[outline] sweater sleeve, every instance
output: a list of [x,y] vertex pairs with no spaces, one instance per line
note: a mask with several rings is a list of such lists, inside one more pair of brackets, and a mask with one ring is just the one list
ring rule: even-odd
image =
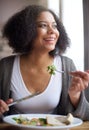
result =
[[66,57],[63,57],[62,62],[63,62],[63,66],[65,73],[65,75],[63,75],[63,81],[62,88],[63,86],[62,95],[61,103],[60,103],[62,107],[64,114],[68,114],[69,112],[71,113],[76,117],[78,117],[82,119],[83,120],[89,120],[89,103],[86,99],[84,91],[81,93],[80,100],[78,105],[77,108],[74,108],[74,107],[71,102],[68,95],[68,89],[70,85],[71,79],[68,73],[68,72],[73,71],[77,70],[76,69],[76,68],[72,60]]
[[76,110],[74,112],[74,116],[80,117],[81,119],[87,121],[85,120],[89,120],[89,103],[86,99],[83,91],[81,94],[80,101],[78,105]]
[[10,83],[12,71],[14,59],[15,56],[8,56],[10,57],[6,57],[0,60],[0,98],[4,100],[7,100],[9,98],[10,92]]

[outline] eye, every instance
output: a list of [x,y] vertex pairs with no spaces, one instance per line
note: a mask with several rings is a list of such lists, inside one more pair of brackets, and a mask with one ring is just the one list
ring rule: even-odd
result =
[[52,25],[53,29],[57,29],[57,24],[54,24]]
[[37,27],[43,28],[47,28],[47,24],[43,23],[41,23],[37,25],[39,26]]

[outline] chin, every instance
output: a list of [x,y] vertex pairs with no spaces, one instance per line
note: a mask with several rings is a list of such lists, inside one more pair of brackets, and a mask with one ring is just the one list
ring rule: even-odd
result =
[[50,51],[52,51],[56,48],[54,47],[52,47],[51,46]]

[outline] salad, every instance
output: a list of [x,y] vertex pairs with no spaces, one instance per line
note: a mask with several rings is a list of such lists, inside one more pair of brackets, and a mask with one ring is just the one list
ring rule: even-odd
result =
[[57,118],[53,116],[48,116],[45,118],[41,118],[35,117],[31,118],[29,117],[25,117],[21,115],[17,117],[13,117],[13,120],[15,120],[17,124],[27,125],[34,126],[62,126],[71,124],[73,121],[73,117],[71,113],[70,113],[65,117],[60,117],[60,116]]
[[47,71],[50,73],[48,74],[55,75],[56,68],[55,65],[51,65],[47,67]]

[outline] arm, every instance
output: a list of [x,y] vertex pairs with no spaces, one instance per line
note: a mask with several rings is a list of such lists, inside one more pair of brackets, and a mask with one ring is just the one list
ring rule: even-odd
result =
[[72,78],[68,93],[72,104],[75,106],[73,107],[77,107],[78,101],[79,103],[80,96],[82,91],[86,89],[88,87],[89,79],[89,73],[88,72],[76,71],[74,72],[70,72],[70,73],[72,76]]
[[72,77],[73,76],[70,87],[68,92],[69,96],[71,102],[75,108],[75,110],[74,115],[80,117],[84,120],[89,120],[89,104],[85,97],[84,90],[88,87],[89,79],[89,73],[88,73],[89,71],[85,72],[77,71],[73,72],[71,72]]
[[86,90],[86,89],[81,92],[80,97],[78,101],[77,107],[74,106],[71,101],[68,93],[67,93],[70,86],[71,76],[70,77],[68,72],[75,71],[76,71],[76,68],[72,60],[68,58],[64,57],[62,57],[63,70],[66,72],[63,76],[62,78],[63,80],[62,84],[63,88],[61,99],[60,103],[58,107],[59,107],[58,109],[58,113],[61,114],[61,113],[64,114],[68,114],[70,112],[75,116],[76,116],[84,120],[89,120],[89,103],[86,99],[84,91]]

